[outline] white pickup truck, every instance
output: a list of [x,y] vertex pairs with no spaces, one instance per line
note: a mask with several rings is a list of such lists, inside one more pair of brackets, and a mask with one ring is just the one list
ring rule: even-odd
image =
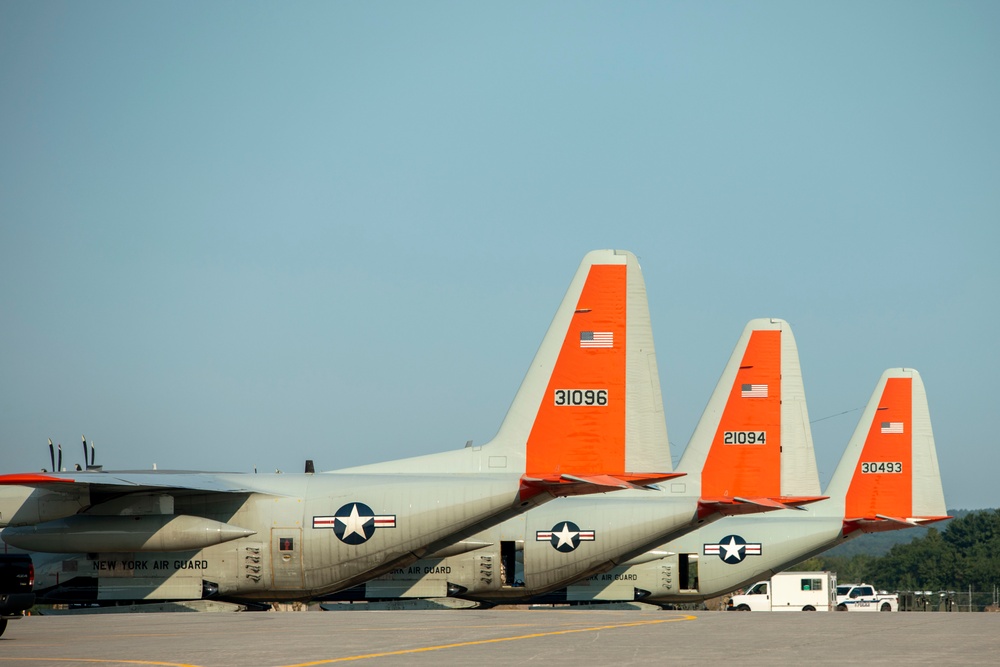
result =
[[876,590],[872,585],[862,583],[860,584],[841,584],[836,587],[836,611],[898,611],[898,595]]

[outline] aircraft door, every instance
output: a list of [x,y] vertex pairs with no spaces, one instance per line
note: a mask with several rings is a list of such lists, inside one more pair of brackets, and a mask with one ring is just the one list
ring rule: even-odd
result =
[[684,591],[699,591],[698,560],[699,557],[697,553],[682,553],[678,555],[678,585]]
[[517,582],[516,574],[516,546],[514,541],[501,541],[501,558],[500,562],[501,584],[502,587],[511,587],[515,586]]
[[294,590],[303,588],[302,545],[302,533],[301,528],[271,528],[271,549],[272,581],[273,588],[277,590]]

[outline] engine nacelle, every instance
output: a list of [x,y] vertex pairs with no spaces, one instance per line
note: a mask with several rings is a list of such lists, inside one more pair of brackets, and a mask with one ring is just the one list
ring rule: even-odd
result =
[[9,527],[2,531],[3,542],[24,550],[51,553],[75,553],[154,552],[196,550],[233,540],[254,535],[256,531],[204,518],[187,515],[150,515],[120,516],[77,515],[29,526]]

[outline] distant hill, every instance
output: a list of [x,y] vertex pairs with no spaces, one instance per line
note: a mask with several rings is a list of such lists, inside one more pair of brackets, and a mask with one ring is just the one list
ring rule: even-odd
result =
[[[823,553],[824,557],[841,557],[850,558],[862,554],[874,557],[885,556],[893,546],[900,544],[907,544],[916,538],[925,536],[928,528],[913,528],[908,529],[862,535]],[[955,518],[962,518],[975,510],[948,510],[948,514]],[[929,525],[940,532],[945,530],[951,519]]]

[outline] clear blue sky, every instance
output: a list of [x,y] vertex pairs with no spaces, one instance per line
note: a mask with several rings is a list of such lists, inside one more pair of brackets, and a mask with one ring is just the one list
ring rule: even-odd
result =
[[[1000,258],[1000,4],[993,2],[528,2],[493,3],[3,2],[0,17],[0,472],[47,468],[47,437],[63,443],[69,465],[81,459],[80,434],[96,440],[100,460],[111,467],[300,471],[306,457],[327,469],[483,443],[493,436],[581,257],[591,248],[626,248],[640,256],[650,297],[668,425],[676,462],[747,319],[775,315],[791,322],[799,344],[813,420],[862,407],[884,367],[915,366],[927,385],[948,507],[997,507]],[[856,411],[813,424],[821,479],[828,480],[861,412]]]

